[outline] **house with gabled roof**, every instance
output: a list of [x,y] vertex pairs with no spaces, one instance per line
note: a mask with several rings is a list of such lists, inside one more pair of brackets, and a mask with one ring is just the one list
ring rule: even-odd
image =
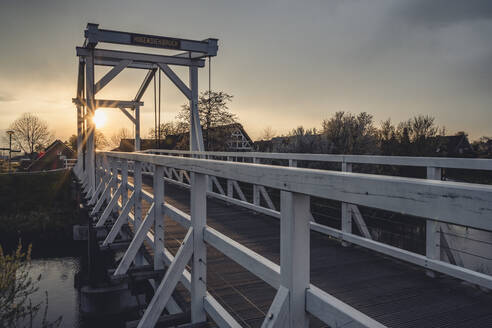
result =
[[57,139],[51,144],[43,151],[39,152],[37,158],[27,167],[26,171],[45,171],[63,168],[65,167],[65,159],[72,159],[76,158],[75,151],[68,146],[60,140]]

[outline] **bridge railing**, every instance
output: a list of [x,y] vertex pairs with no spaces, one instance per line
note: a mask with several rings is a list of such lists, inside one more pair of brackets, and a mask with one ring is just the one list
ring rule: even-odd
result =
[[[283,326],[280,322],[292,327],[307,326],[307,311],[332,326],[351,324],[355,326],[378,327],[382,325],[310,283],[309,246],[310,230],[315,230],[387,255],[488,288],[492,287],[491,276],[444,262],[429,256],[413,253],[344,231],[321,225],[312,221],[309,206],[310,197],[336,200],[348,204],[364,206],[426,218],[432,222],[459,225],[492,232],[492,186],[474,184],[374,175],[223,161],[139,153],[104,152],[97,155],[102,172],[99,185],[93,196],[94,212],[100,211],[103,204],[107,204],[97,224],[104,225],[108,215],[121,197],[121,212],[104,243],[112,243],[122,225],[129,220],[134,224],[136,232],[130,246],[114,275],[126,273],[144,239],[154,246],[154,265],[157,270],[165,263],[170,267],[140,323],[141,327],[156,321],[164,306],[169,305],[171,292],[179,279],[192,293],[192,321],[199,322],[206,312],[222,327],[238,326],[236,322],[205,289],[206,257],[205,244],[211,245],[278,290],[265,322],[266,326]],[[281,223],[281,255],[280,266],[208,226],[206,222],[206,196],[212,194],[207,183],[215,177],[280,190],[280,209],[277,213]],[[172,180],[191,189],[191,215],[184,213],[164,201],[164,187],[162,181]],[[162,213],[189,229],[182,246],[175,256],[165,249],[163,239],[155,236],[164,236]],[[154,196],[142,190],[141,169],[152,172],[154,180]],[[140,199],[146,200],[151,206],[145,218],[141,218]],[[128,169],[134,170],[134,185],[128,182]],[[185,270],[185,266],[193,253],[192,272]],[[134,191],[127,197],[126,188]],[[473,164],[483,169],[483,164]],[[153,225],[155,234],[149,229]],[[443,166],[447,163],[435,163]]]
[[[444,178],[444,170],[451,169],[492,172],[492,159],[478,159],[456,158],[353,155],[274,153],[250,152],[194,152],[174,150],[152,150],[142,152],[184,157],[197,156],[210,159],[262,164],[274,161],[278,164],[291,166],[328,163],[338,165],[338,169],[345,172],[352,172],[353,165],[362,165],[367,169],[373,166],[422,168],[427,179],[440,180]],[[413,220],[419,224],[412,224],[411,217],[409,222],[391,219],[393,225],[406,222],[404,228],[410,228],[417,232],[396,234],[387,230],[383,231],[384,235],[393,234],[393,240],[409,240],[432,259],[444,259],[453,264],[473,269],[480,268],[485,272],[492,272],[492,258],[486,255],[492,251],[492,234],[474,229],[465,228],[457,225],[443,224],[435,220],[424,220],[424,225],[420,227],[422,220]],[[281,213],[277,210],[279,193],[260,185],[252,185],[252,190],[244,190],[244,185],[235,180],[220,181],[214,176],[209,181],[209,195],[279,219]],[[349,245],[348,240],[337,231],[352,234],[353,226],[357,228],[360,236],[372,240],[388,243],[380,231],[374,230],[366,221],[364,211],[359,209],[356,204],[341,202],[338,208],[340,216],[334,226],[339,225],[341,229],[330,230],[318,219],[325,214],[313,212],[312,218],[317,224],[312,224],[312,229],[342,240],[342,244]],[[172,169],[165,178],[169,182],[184,186],[189,186],[189,176],[185,171]],[[419,229],[424,230],[426,239],[415,238],[421,234]],[[388,222],[370,215],[373,222],[378,220]],[[406,249],[412,251],[416,251],[414,246]],[[359,244],[359,239],[350,243]],[[144,171],[152,170],[149,165]],[[406,248],[396,244],[392,246]],[[330,169],[334,169],[332,164]]]

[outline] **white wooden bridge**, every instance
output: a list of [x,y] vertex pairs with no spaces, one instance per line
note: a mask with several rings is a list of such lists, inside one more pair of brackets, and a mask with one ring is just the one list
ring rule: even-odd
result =
[[[442,181],[442,170],[453,169],[492,171],[492,160],[478,159],[322,155],[318,154],[218,153],[205,152],[198,108],[198,68],[205,66],[205,59],[217,55],[218,40],[211,38],[199,41],[100,29],[97,24],[88,24],[83,47],[78,47],[79,69],[76,98],[78,160],[73,170],[83,186],[95,227],[106,232],[101,247],[126,246],[124,255],[109,273],[114,279],[132,272],[147,275],[154,292],[140,319],[128,326],[148,327],[176,325],[234,327],[302,327],[313,326],[354,327],[492,327],[491,265],[492,243],[492,185]],[[190,152],[156,150],[140,152],[140,115],[141,99],[157,71],[163,72],[190,102]],[[92,119],[98,107],[120,109],[135,126],[135,153],[95,152],[95,128]],[[380,230],[404,218],[408,225],[421,224],[425,234],[423,251],[388,244],[368,223],[369,211],[389,214]],[[126,68],[147,70],[147,74],[132,101],[96,99],[96,94]],[[413,166],[427,171],[427,180],[352,172],[356,165]],[[140,53],[96,48],[99,43],[158,48],[180,52],[175,54]],[[338,171],[303,168],[305,162],[338,165]],[[187,85],[171,68],[172,64],[189,68],[189,80]],[[96,82],[94,72],[97,65],[113,67]],[[332,223],[322,220],[330,210]]]
[[[165,276],[155,287],[155,293],[137,326],[152,327],[160,320],[184,310],[172,297],[178,282],[189,291],[191,322],[195,324],[206,322],[222,327],[256,326],[271,327],[304,327],[325,324],[332,327],[435,326],[458,327],[489,326],[492,321],[492,298],[489,291],[492,286],[492,275],[453,264],[441,256],[443,235],[441,227],[465,227],[470,230],[491,232],[492,228],[492,186],[488,185],[443,181],[439,180],[443,168],[457,168],[475,170],[492,170],[492,160],[296,154],[186,152],[156,150],[130,153],[102,152],[97,154],[97,189],[90,192],[88,174],[77,165],[75,172],[89,193],[96,226],[108,225],[108,233],[103,245],[114,243],[123,225],[129,223],[133,228],[132,240],[113,275],[117,276],[143,264],[141,245],[146,244],[153,256],[153,270],[165,270]],[[373,239],[361,213],[359,206],[414,216],[426,220],[426,254],[417,254]],[[235,288],[227,298],[208,285],[207,275],[220,274],[227,276],[229,265],[214,265],[212,273],[207,267],[211,260],[207,247],[220,252],[212,256],[215,261],[221,257],[230,259],[264,283],[265,287],[249,296],[250,309],[237,309],[235,298],[249,298]],[[353,173],[350,166],[359,163],[426,167],[429,179],[420,179]],[[341,201],[341,230],[318,223],[309,210],[311,197]],[[339,162],[343,172],[298,168],[296,162]],[[255,310],[255,298],[270,295],[270,304],[258,304],[263,310]],[[176,245],[176,227],[171,220],[187,231]],[[246,319],[248,311],[263,311],[263,318]],[[275,204],[270,194],[280,191],[280,208]],[[274,158],[287,166],[262,164]],[[112,211],[119,211],[118,220],[108,220]],[[481,240],[490,256],[490,239]],[[335,251],[335,258],[325,256]],[[276,289],[274,296],[268,288]]]

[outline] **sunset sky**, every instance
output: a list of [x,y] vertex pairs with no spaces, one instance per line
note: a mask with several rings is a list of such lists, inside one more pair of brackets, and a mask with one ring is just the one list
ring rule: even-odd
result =
[[[284,133],[299,125],[319,128],[322,120],[341,110],[357,113],[363,111],[373,114],[377,123],[389,117],[396,123],[417,114],[434,115],[438,124],[446,126],[451,133],[465,129],[473,140],[483,135],[492,136],[492,1],[423,0],[257,1],[186,1],[46,0],[40,1],[2,0],[0,4],[0,129],[2,133],[12,121],[25,112],[35,113],[48,122],[55,135],[63,140],[76,132],[75,108],[70,101],[75,96],[77,60],[74,48],[83,44],[83,31],[88,22],[99,23],[101,28],[194,39],[219,38],[219,55],[212,60],[212,89],[225,91],[235,96],[230,106],[254,140],[269,125],[278,133]],[[123,72],[99,94],[97,98],[132,100],[146,72],[129,70]],[[186,100],[168,80],[164,80],[163,103],[164,121],[171,120]],[[132,127],[121,112],[106,110],[108,122],[102,130],[108,137],[119,127]],[[142,130],[144,137],[153,125],[153,95],[150,87],[143,101]],[[200,69],[200,90],[208,89],[208,67]],[[187,80],[185,70],[176,69]],[[147,51],[144,47],[132,51]],[[96,78],[104,74],[101,68]],[[102,43],[100,48],[110,48]]]

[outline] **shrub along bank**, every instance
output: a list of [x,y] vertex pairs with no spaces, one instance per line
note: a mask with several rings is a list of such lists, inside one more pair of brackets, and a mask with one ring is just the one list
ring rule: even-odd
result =
[[0,174],[0,244],[7,250],[17,246],[19,238],[25,246],[32,242],[34,251],[40,253],[47,248],[57,248],[61,251],[72,243],[72,225],[80,222],[78,204],[75,198],[75,193],[70,170],[20,174]]

